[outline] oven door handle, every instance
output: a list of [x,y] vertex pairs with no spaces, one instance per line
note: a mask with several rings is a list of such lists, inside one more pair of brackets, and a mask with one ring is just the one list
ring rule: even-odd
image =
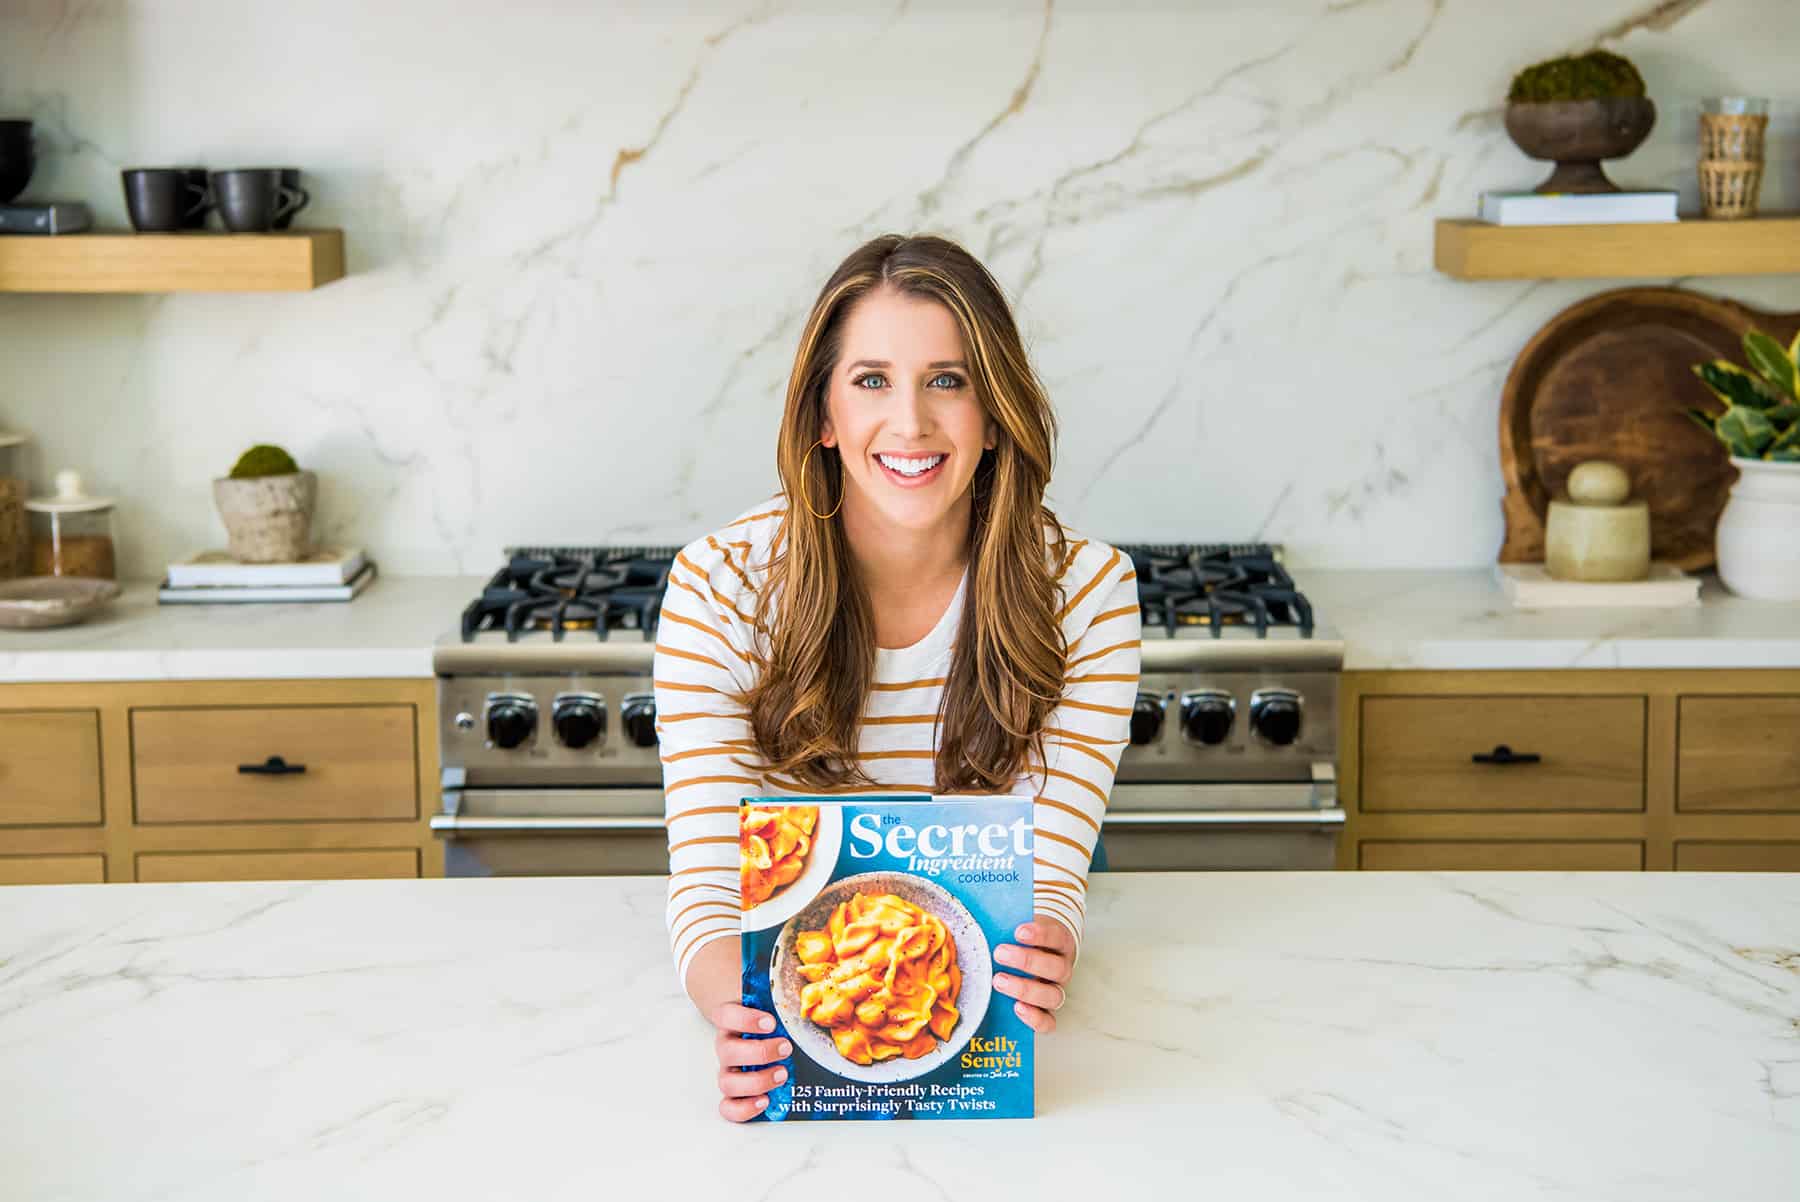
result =
[[1109,812],[1103,816],[1102,826],[1237,826],[1252,825],[1318,827],[1338,827],[1344,825],[1347,817],[1342,809],[1319,810],[1227,811],[1143,811]]
[[657,817],[548,816],[503,817],[439,814],[431,816],[429,828],[450,838],[463,834],[472,835],[570,833],[610,833],[662,831],[665,827],[664,819]]

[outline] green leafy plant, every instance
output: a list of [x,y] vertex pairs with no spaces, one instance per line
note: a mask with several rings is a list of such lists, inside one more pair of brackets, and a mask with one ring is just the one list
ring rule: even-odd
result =
[[1722,358],[1694,365],[1694,372],[1726,407],[1721,414],[1695,408],[1686,409],[1687,415],[1723,443],[1733,457],[1800,464],[1800,333],[1788,347],[1758,329],[1746,333],[1743,340],[1746,360],[1754,372]]
[[1553,102],[1645,96],[1646,90],[1642,76],[1627,58],[1601,50],[1596,50],[1580,56],[1567,56],[1539,63],[1521,71],[1513,79],[1507,98],[1514,102]]
[[286,450],[278,446],[267,444],[259,444],[252,447],[241,455],[229,473],[230,478],[239,479],[286,475],[294,474],[300,470],[296,462]]

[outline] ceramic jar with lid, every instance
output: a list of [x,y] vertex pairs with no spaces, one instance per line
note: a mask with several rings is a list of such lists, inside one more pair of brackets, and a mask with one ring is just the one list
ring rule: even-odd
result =
[[115,503],[112,499],[85,495],[82,478],[76,471],[64,470],[55,475],[56,493],[52,496],[32,499],[26,503],[31,525],[31,569],[33,575],[116,579],[116,567],[113,516]]
[[1607,460],[1583,461],[1572,470],[1567,481],[1568,499],[1550,501],[1546,533],[1546,568],[1553,579],[1569,581],[1612,582],[1645,580],[1650,567],[1650,525],[1647,504],[1643,499],[1629,500],[1631,481],[1623,468]]
[[30,542],[25,506],[28,491],[22,463],[25,435],[0,432],[0,581],[26,575],[30,565]]

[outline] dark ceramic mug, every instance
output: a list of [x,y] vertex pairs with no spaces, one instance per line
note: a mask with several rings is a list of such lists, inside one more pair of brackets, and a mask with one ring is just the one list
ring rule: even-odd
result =
[[211,177],[218,210],[227,229],[233,232],[264,232],[278,227],[276,222],[288,221],[308,203],[310,198],[302,188],[285,186],[283,180],[284,169],[279,168],[253,168],[214,172]]
[[124,170],[121,174],[128,212],[133,228],[141,232],[167,232],[204,228],[207,213],[214,206],[207,182],[207,172],[202,168],[141,168]]
[[35,165],[32,121],[20,119],[0,120],[0,204],[10,203],[23,191],[30,179]]

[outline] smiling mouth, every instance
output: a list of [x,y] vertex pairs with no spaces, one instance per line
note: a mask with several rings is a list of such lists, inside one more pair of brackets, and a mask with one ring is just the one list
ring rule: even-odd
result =
[[896,482],[908,485],[920,483],[937,476],[948,455],[941,453],[922,455],[902,455],[887,453],[878,453],[874,457],[885,473]]

